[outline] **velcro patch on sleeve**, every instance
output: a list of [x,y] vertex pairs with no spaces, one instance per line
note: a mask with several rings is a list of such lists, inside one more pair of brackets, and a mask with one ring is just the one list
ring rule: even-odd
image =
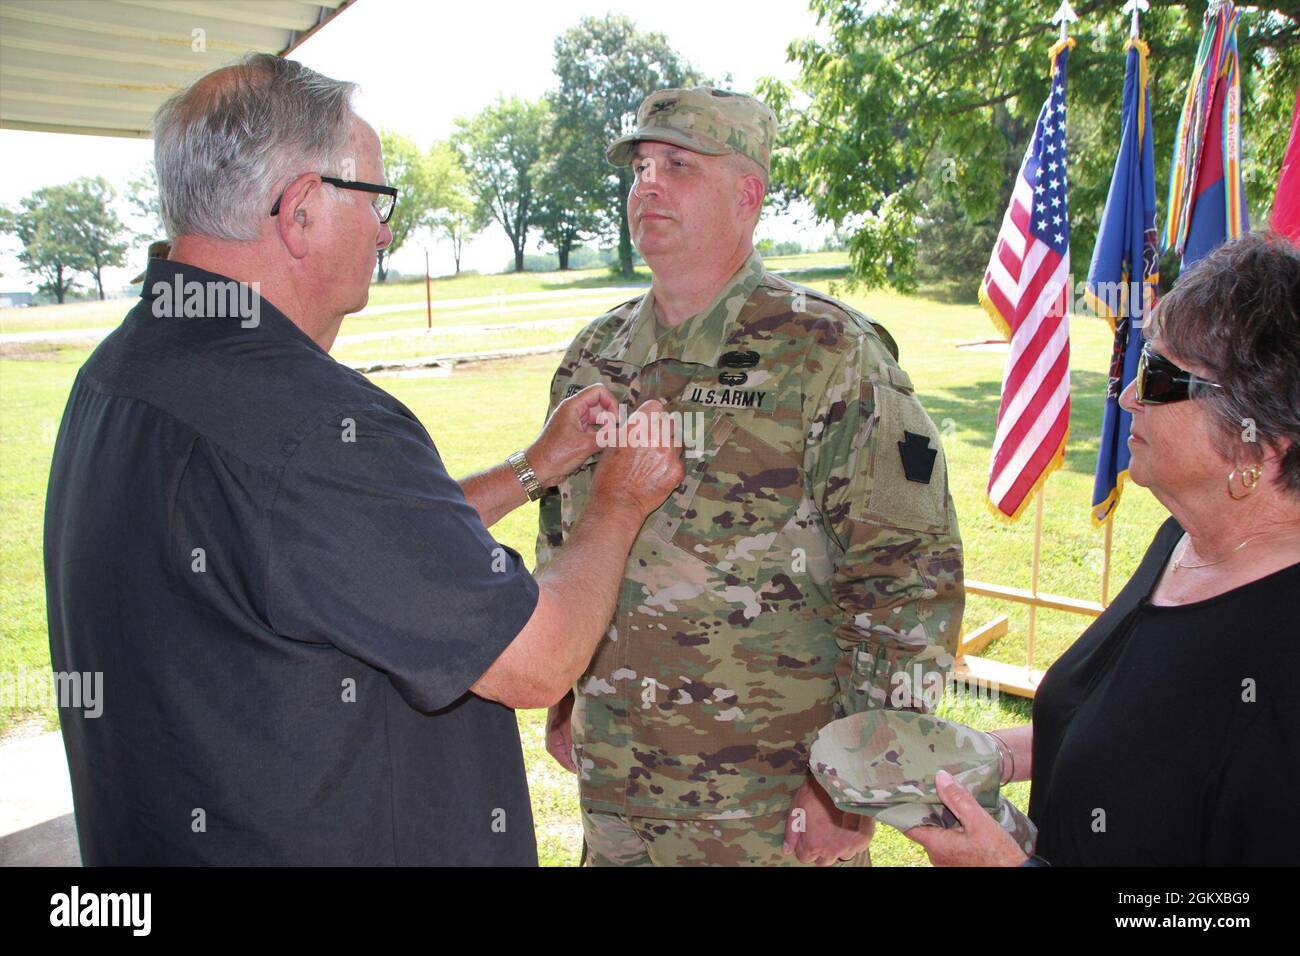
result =
[[852,515],[856,517],[902,529],[930,532],[946,532],[949,524],[947,492],[946,462],[935,426],[913,394],[897,390],[884,383],[876,382],[872,384],[875,408],[872,431],[861,459],[855,485]]

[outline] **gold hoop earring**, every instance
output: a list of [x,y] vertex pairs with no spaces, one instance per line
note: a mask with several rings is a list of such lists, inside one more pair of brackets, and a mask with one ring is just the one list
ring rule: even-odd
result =
[[1261,475],[1261,469],[1255,465],[1241,469],[1240,482],[1245,493],[1239,495],[1234,492],[1233,487],[1238,475],[1238,469],[1233,469],[1228,476],[1228,490],[1230,497],[1234,500],[1242,500],[1250,496],[1257,486]]

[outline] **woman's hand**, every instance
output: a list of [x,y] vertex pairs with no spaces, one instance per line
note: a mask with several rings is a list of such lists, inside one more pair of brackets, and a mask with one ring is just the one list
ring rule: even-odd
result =
[[931,863],[936,866],[1019,866],[1028,858],[1014,840],[978,802],[970,792],[945,771],[936,773],[936,787],[939,797],[960,823],[960,827],[947,829],[935,826],[920,826],[904,831],[904,835],[926,849]]

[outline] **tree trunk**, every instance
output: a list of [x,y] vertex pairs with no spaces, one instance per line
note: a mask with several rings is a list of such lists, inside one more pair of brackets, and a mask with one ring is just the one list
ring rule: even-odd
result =
[[454,267],[454,275],[459,275],[462,249],[462,240],[456,236],[452,234],[451,239],[453,251]]
[[524,241],[514,242],[515,262],[514,272],[520,272],[524,271],[524,260],[525,250]]
[[377,262],[378,278],[380,283],[385,282],[387,277],[388,269],[386,265],[386,250],[379,250],[378,255]]
[[56,299],[58,304],[64,304],[65,301],[66,289],[63,278],[63,270],[62,266],[58,266],[56,270],[55,289]]
[[557,245],[557,249],[560,271],[569,271],[569,262],[572,243],[565,243]]
[[101,275],[101,269],[97,266],[94,272],[98,295],[100,301],[104,301],[105,297],[104,292]]

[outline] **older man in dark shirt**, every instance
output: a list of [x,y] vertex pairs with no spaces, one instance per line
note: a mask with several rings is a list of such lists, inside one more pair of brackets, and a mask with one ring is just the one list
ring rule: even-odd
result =
[[682,478],[674,448],[617,448],[604,452],[579,547],[534,580],[515,552],[496,543],[485,528],[594,454],[596,424],[613,399],[598,387],[573,396],[523,455],[459,483],[449,477],[426,430],[402,403],[328,355],[343,317],[364,307],[377,251],[388,246],[393,190],[386,188],[378,138],[350,109],[352,87],[275,57],[255,56],[203,78],[159,110],[155,135],[161,206],[173,243],[170,259],[150,261],[141,301],[79,371],[56,443],[47,503],[44,550],[53,669],[102,681],[101,712],[62,710],[81,850],[86,864],[534,864],[536,849],[513,708],[555,703],[583,670],[610,616],[626,556],[643,520]]

